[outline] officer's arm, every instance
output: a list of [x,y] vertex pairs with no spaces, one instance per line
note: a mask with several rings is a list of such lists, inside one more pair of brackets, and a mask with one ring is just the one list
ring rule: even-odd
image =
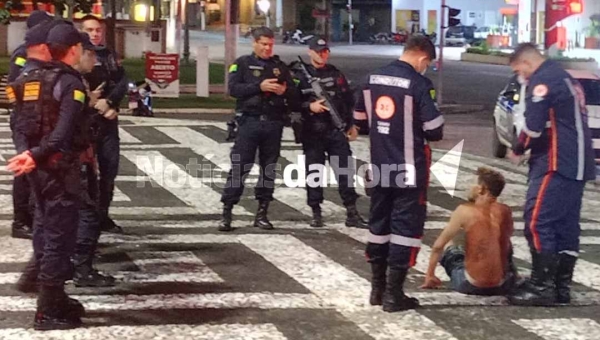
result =
[[17,53],[14,53],[10,60],[9,67],[8,82],[11,82],[15,81],[20,74],[26,62],[26,57]]
[[359,128],[359,134],[369,134],[369,121],[368,112],[371,108],[366,106],[370,106],[370,98],[365,98],[365,96],[370,96],[370,91],[367,85],[359,87],[357,96],[359,96],[354,106],[353,116],[353,120],[354,124]]
[[287,86],[285,95],[288,100],[290,110],[293,112],[302,112],[303,108],[303,97],[295,80],[290,69],[284,64],[281,71],[283,72],[285,80],[286,86]]
[[112,80],[116,83],[116,85],[111,92],[106,98],[112,102],[113,109],[119,107],[121,102],[127,93],[128,89],[128,81],[125,70],[122,66],[118,66],[117,72],[111,75]]
[[353,92],[351,90],[347,80],[345,76],[340,72],[338,77],[339,81],[338,86],[340,86],[341,91],[342,95],[342,99],[348,111],[343,112],[345,120],[346,126],[349,128],[354,125],[353,111],[355,104],[355,100]]
[[240,99],[257,95],[261,93],[260,83],[245,83],[243,80],[243,73],[245,72],[246,64],[242,58],[238,58],[230,67],[228,71],[228,87],[229,93],[232,97]]
[[530,148],[533,141],[540,137],[549,119],[549,111],[551,106],[550,97],[551,93],[547,83],[533,82],[529,86],[526,98],[526,102],[525,123],[516,143],[512,149],[515,155],[522,155],[526,150]]
[[69,143],[72,139],[74,133],[75,123],[77,120],[77,116],[81,114],[85,101],[85,89],[82,83],[71,77],[68,78],[63,76],[57,83],[54,89],[54,98],[60,102],[58,121],[53,131],[41,140],[40,145],[31,149],[32,156],[38,165],[46,160],[45,159],[55,153],[69,149]]
[[425,85],[420,92],[417,93],[417,106],[421,115],[422,127],[426,140],[431,141],[439,141],[443,139],[444,118],[440,111],[438,110],[436,102],[436,94],[432,83],[427,78]]

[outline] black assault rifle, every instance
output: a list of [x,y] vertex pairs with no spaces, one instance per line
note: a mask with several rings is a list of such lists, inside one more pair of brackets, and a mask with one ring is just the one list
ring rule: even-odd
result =
[[331,117],[334,127],[341,132],[345,132],[345,124],[337,110],[333,104],[331,97],[328,92],[324,90],[320,82],[320,78],[313,77],[308,71],[301,57],[297,56],[300,62],[300,66],[310,85],[311,89],[302,90],[303,94],[311,93],[321,99],[325,100],[324,102],[325,106],[329,109],[329,113]]

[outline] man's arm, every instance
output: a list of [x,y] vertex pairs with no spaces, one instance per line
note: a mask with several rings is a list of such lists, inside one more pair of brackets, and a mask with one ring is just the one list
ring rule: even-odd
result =
[[369,113],[371,109],[371,105],[370,91],[367,84],[365,84],[358,89],[357,98],[354,108],[353,113],[353,119],[354,123],[359,129],[359,134],[369,134]]
[[346,78],[342,72],[338,71],[339,75],[337,79],[339,79],[338,87],[340,85],[342,95],[342,99],[347,109],[344,113],[344,117],[346,125],[347,130],[354,126],[354,121],[353,112],[355,105],[355,99],[350,87]]
[[417,96],[419,112],[420,112],[423,125],[422,127],[425,137],[429,141],[439,141],[443,139],[443,134],[444,120],[443,116],[439,110],[435,101],[436,99],[436,93],[432,83],[429,79],[425,78],[426,82],[421,93]]
[[515,155],[523,155],[526,150],[530,148],[533,141],[541,137],[543,131],[549,118],[549,113],[551,106],[551,95],[549,87],[547,84],[540,82],[534,82],[529,85],[531,92],[528,91],[526,98],[526,104],[525,123],[516,143],[512,149]]
[[230,67],[228,71],[228,87],[229,93],[232,97],[240,99],[257,95],[261,93],[260,83],[251,84],[243,82],[243,75],[246,66],[242,56],[236,60]]
[[425,282],[420,288],[434,288],[442,283],[435,275],[435,271],[436,267],[439,262],[444,250],[444,247],[457,236],[461,229],[462,229],[466,212],[465,207],[461,204],[452,214],[448,224],[437,239],[432,247],[428,268],[426,274]]
[[[56,83],[54,95],[55,99],[60,101],[59,115],[56,127],[49,136],[43,138],[40,145],[31,149],[32,156],[36,163],[44,162],[46,158],[55,153],[68,149],[69,147],[68,143],[72,140],[77,115],[81,114],[85,101],[85,89],[82,83],[75,80],[75,78],[70,76],[64,76]],[[61,86],[61,82],[66,85]]]
[[12,55],[9,64],[8,82],[14,82],[20,74],[26,62],[26,51],[20,47],[15,50]]
[[115,74],[111,76],[116,83],[116,85],[107,97],[107,98],[112,104],[112,108],[118,108],[121,102],[127,93],[128,91],[128,81],[125,70],[122,66],[118,66],[118,70]]

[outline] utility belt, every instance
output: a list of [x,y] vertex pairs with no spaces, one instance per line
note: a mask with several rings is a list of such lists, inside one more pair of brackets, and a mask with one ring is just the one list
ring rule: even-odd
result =
[[246,113],[242,113],[241,118],[242,121],[246,119],[250,120],[269,121],[283,121],[285,117],[281,114],[264,114]]

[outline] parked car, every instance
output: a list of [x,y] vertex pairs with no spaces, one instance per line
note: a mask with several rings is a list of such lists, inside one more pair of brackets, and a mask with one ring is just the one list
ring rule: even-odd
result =
[[[494,120],[493,149],[493,155],[498,158],[504,158],[508,150],[516,140],[521,132],[525,121],[525,113],[526,109],[525,104],[526,86],[522,86],[518,80],[517,76],[513,76],[503,90],[499,94],[493,115]],[[591,128],[600,129],[600,76],[589,71],[575,70],[567,70],[571,76],[580,82],[585,92],[586,104],[588,111],[588,123]],[[595,143],[600,146],[600,135]]]
[[445,44],[448,46],[463,46],[467,44],[472,44],[475,40],[475,33],[476,27],[472,26],[455,26],[450,28],[446,31],[445,40]]
[[478,40],[483,40],[487,39],[488,35],[492,34],[491,33],[491,28],[486,26],[482,27],[481,27],[475,30],[474,34],[474,38]]

